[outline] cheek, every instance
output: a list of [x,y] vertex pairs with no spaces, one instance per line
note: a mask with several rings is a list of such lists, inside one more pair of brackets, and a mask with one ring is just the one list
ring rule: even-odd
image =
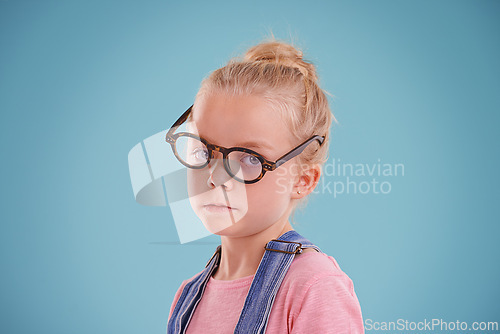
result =
[[189,197],[192,198],[201,193],[207,190],[208,186],[207,185],[208,174],[206,171],[202,170],[191,169],[187,169],[187,188]]
[[[269,176],[269,187],[272,191],[278,195],[285,195],[289,196],[292,191],[297,178],[298,173],[296,164],[293,164],[289,162],[289,163],[282,166],[271,173],[267,173],[265,177]],[[272,174],[268,176],[267,174]]]
[[254,186],[247,186],[247,194],[249,201],[249,208],[252,209],[256,208],[258,210],[276,210],[281,212],[288,207],[290,200],[290,195],[293,183],[291,181],[288,173],[277,174],[278,169],[276,172],[269,172]]
[[207,193],[210,189],[207,183],[208,178],[208,174],[205,170],[187,169],[187,193],[189,197],[189,200],[194,211],[198,215],[200,214],[201,206],[205,204],[207,195]]

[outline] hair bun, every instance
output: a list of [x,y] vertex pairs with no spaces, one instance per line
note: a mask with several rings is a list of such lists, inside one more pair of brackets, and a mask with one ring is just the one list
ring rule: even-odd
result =
[[263,62],[268,63],[277,64],[298,69],[302,73],[304,77],[313,81],[317,81],[316,71],[313,64],[304,60],[302,51],[287,43],[275,41],[261,43],[249,49],[244,56],[244,60],[247,61]]

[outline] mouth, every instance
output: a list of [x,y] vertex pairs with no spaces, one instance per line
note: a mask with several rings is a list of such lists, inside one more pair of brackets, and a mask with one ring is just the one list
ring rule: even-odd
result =
[[237,209],[226,205],[221,203],[212,203],[204,205],[203,204],[203,209],[209,212],[214,213],[219,213],[230,212]]

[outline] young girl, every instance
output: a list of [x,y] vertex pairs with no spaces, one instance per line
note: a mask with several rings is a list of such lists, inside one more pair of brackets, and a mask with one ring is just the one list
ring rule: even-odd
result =
[[[207,230],[221,236],[221,243],[203,271],[184,281],[176,293],[170,311],[166,333],[364,333],[360,307],[351,280],[339,267],[334,258],[322,252],[319,248],[296,232],[290,224],[289,218],[293,211],[314,189],[320,178],[322,165],[327,159],[330,126],[333,118],[312,64],[303,60],[301,52],[287,43],[272,41],[259,44],[249,49],[242,59],[231,60],[226,66],[215,71],[203,81],[194,103],[171,128],[166,139],[171,145],[176,156],[188,169],[188,188],[192,207]],[[179,126],[186,121],[191,121],[188,132],[175,133]]]

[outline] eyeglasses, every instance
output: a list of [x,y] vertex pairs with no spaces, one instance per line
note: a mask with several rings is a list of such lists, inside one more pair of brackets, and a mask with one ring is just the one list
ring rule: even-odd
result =
[[209,143],[204,139],[194,134],[187,132],[181,132],[174,134],[178,127],[184,123],[188,118],[192,110],[193,104],[180,117],[171,127],[166,135],[166,140],[171,146],[174,154],[179,161],[185,166],[192,169],[202,169],[207,166],[214,157],[214,152],[221,152],[223,156],[223,164],[226,171],[230,176],[240,182],[247,184],[252,184],[257,182],[269,171],[273,171],[289,160],[301,154],[308,145],[317,140],[321,146],[324,141],[324,136],[315,135],[294,148],[274,162],[266,159],[260,154],[252,150],[241,147],[235,147],[227,148]]

